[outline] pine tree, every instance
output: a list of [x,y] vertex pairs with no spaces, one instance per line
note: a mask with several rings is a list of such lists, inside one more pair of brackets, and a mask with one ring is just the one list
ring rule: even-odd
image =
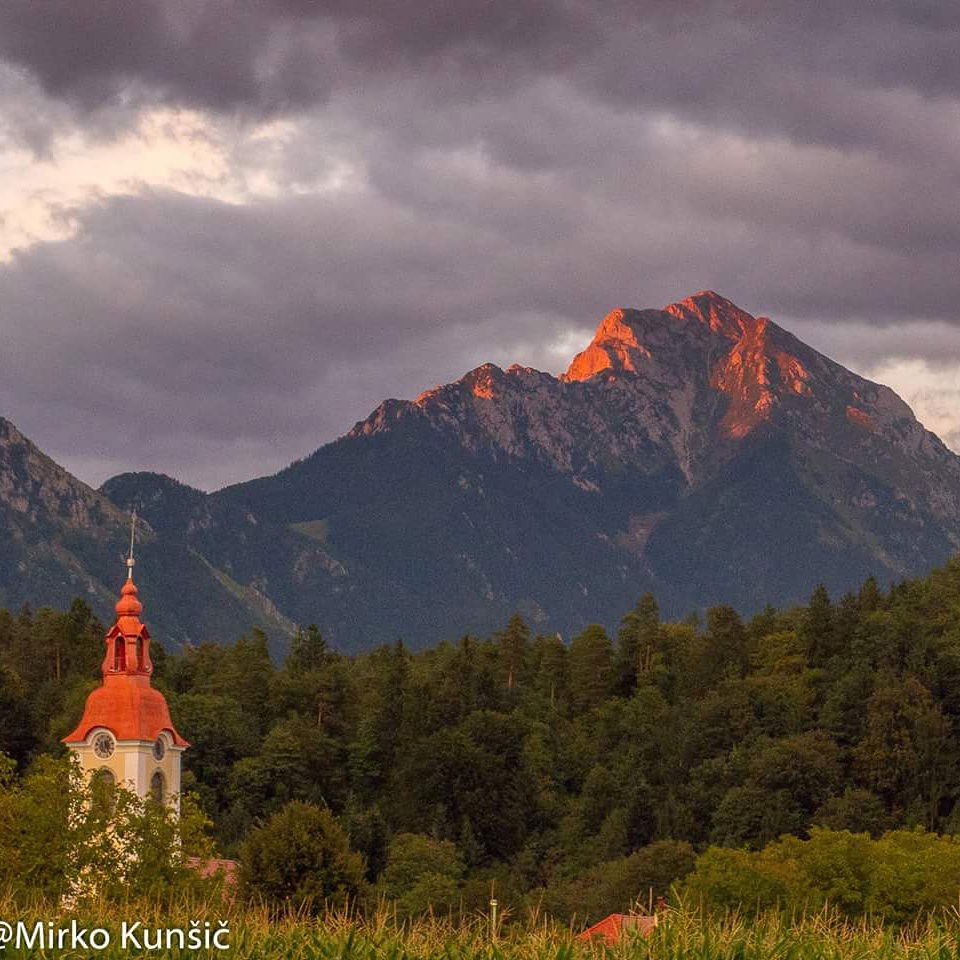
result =
[[597,706],[609,695],[614,685],[613,654],[611,642],[602,626],[594,624],[589,626],[573,639],[569,653],[570,693],[575,708],[586,709]]
[[315,624],[310,624],[304,632],[303,628],[298,629],[291,641],[289,654],[284,665],[286,669],[291,670],[307,671],[320,669],[325,666],[330,656],[330,652],[326,642],[318,628]]
[[659,610],[655,599],[651,593],[647,593],[640,599],[635,607],[623,618],[618,632],[616,661],[617,687],[621,695],[629,695],[637,685],[652,674],[659,648]]
[[834,635],[834,612],[827,589],[821,583],[813,591],[803,618],[800,634],[804,644],[807,658],[811,665],[820,666],[835,652]]
[[511,691],[525,679],[530,640],[530,631],[522,617],[514,613],[505,629],[496,635],[496,639],[501,667],[504,674],[504,682],[507,690]]

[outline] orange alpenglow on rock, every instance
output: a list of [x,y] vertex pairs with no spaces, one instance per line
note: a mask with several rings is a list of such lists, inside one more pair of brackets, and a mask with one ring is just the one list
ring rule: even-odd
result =
[[133,560],[132,553],[127,562],[129,572],[116,607],[117,620],[105,637],[105,655],[102,665],[103,683],[88,696],[80,723],[63,741],[74,751],[84,772],[130,788],[139,795],[177,806],[180,787],[180,755],[190,744],[175,730],[164,695],[151,686],[150,634],[140,618],[143,608],[132,576]]
[[770,417],[777,407],[796,398],[813,399],[813,374],[792,350],[801,350],[808,356],[813,353],[766,317],[753,317],[713,291],[706,290],[659,310],[615,309],[603,319],[589,346],[575,357],[561,382],[586,382],[601,374],[614,379],[635,376],[661,386],[664,397],[693,383],[689,368],[683,374],[686,356],[705,356],[713,364],[708,378],[711,389],[727,396],[727,408],[721,424],[726,436],[741,439]]

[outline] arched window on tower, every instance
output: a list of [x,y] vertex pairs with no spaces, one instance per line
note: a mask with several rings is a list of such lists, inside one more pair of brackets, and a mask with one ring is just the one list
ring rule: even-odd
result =
[[101,784],[109,788],[116,785],[116,779],[115,774],[108,768],[104,767],[95,771],[93,775],[93,779],[96,783]]
[[164,803],[165,785],[165,780],[162,772],[158,770],[153,773],[150,783],[150,795],[151,799],[158,803]]
[[126,669],[125,656],[125,640],[123,636],[119,636],[115,639],[114,650],[114,656],[113,669],[116,671],[122,671]]
[[113,810],[115,802],[116,775],[109,769],[104,767],[95,771],[91,779],[90,788],[92,809],[96,815],[103,816],[109,815]]
[[143,670],[144,666],[143,657],[143,638],[138,636],[136,643],[136,653],[137,663],[136,665],[138,670]]

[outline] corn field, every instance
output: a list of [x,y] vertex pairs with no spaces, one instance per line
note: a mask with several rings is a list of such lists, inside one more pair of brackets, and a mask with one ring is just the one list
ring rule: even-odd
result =
[[[228,957],[237,960],[461,960],[583,960],[624,957],[639,960],[873,960],[943,960],[960,957],[960,912],[952,910],[897,929],[866,919],[857,923],[840,920],[826,911],[816,916],[792,917],[774,912],[749,920],[735,912],[719,918],[704,918],[698,911],[683,909],[668,911],[651,937],[633,936],[614,946],[578,942],[575,932],[536,915],[514,921],[494,932],[486,916],[451,918],[431,917],[403,923],[386,907],[363,916],[347,911],[329,912],[317,918],[303,914],[270,915],[266,910],[229,906],[219,911],[184,903],[170,910],[134,903],[125,906],[89,904],[75,910],[51,910],[38,905],[25,909],[0,900],[0,920],[10,923],[68,925],[73,921],[86,930],[101,927],[111,932],[111,943],[102,949],[7,944],[0,957],[49,958],[159,958]],[[224,922],[229,926],[228,949],[152,948],[120,944],[120,918],[139,922],[147,929],[194,926],[213,928]]]

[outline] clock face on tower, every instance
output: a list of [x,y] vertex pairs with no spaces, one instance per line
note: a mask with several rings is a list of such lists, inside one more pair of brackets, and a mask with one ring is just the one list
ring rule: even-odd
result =
[[98,732],[93,741],[93,750],[96,756],[100,759],[107,759],[111,757],[115,750],[115,741],[111,734],[105,731]]
[[162,736],[157,738],[153,745],[153,756],[156,761],[161,761],[165,755],[166,747],[163,737]]

